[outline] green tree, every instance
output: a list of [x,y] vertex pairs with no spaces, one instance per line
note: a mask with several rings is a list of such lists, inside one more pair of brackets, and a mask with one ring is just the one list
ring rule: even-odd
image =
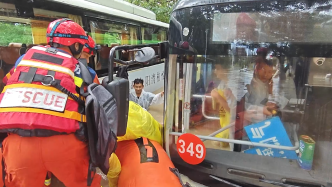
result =
[[31,26],[27,24],[15,23],[4,22],[0,22],[0,46],[6,46],[10,43],[19,43],[32,44],[32,33]]
[[153,11],[156,15],[156,19],[159,21],[166,22],[164,23],[169,23],[169,18],[174,5],[177,1],[178,0],[125,0],[125,1],[147,9]]

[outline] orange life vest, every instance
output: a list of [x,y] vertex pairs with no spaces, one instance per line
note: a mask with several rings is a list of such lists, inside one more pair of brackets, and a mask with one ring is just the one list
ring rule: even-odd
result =
[[77,87],[82,85],[81,79],[75,76],[74,72],[78,62],[75,58],[68,54],[59,51],[55,48],[40,46],[35,46],[28,51],[16,68],[16,70],[9,79],[0,96],[0,132],[12,132],[24,136],[47,136],[49,132],[62,133],[72,133],[80,129],[79,122],[85,122],[86,118],[78,103],[66,94],[54,87],[46,85],[53,79],[63,87],[78,97]]
[[161,145],[155,141],[144,138],[140,138],[135,140],[119,141],[117,147],[116,154],[121,164],[121,172],[119,176],[118,182],[118,186],[125,187],[142,187],[140,186],[149,187],[180,187],[182,186],[179,179],[170,169],[175,167]]

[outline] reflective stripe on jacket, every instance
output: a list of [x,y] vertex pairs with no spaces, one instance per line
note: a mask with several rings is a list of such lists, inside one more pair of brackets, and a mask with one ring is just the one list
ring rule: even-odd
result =
[[85,115],[80,113],[79,104],[66,94],[55,88],[45,85],[53,79],[59,83],[63,87],[78,97],[77,87],[82,85],[82,78],[75,76],[74,72],[78,62],[75,58],[68,54],[58,51],[54,48],[39,46],[35,46],[28,51],[18,65],[8,80],[6,85],[0,96],[0,131],[15,132],[15,129],[22,129],[31,131],[32,135],[43,136],[43,131],[46,130],[64,133],[72,133],[80,129],[79,122],[86,122]]

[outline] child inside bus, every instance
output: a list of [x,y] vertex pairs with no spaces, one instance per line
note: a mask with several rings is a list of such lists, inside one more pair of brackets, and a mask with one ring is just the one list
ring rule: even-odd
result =
[[[226,68],[227,68],[225,64],[219,63],[215,65],[214,74],[220,82],[218,86],[214,89],[211,91],[211,95],[215,103],[219,105],[219,110],[220,124],[221,128],[228,126],[232,120],[232,114],[233,114],[236,107],[236,99],[232,92],[232,90],[227,86],[228,80],[228,76]],[[229,137],[230,130],[228,128],[227,130],[223,131],[216,135],[217,136],[215,137],[228,139]],[[219,148],[220,144],[223,148],[227,148],[229,144],[228,143],[220,142],[215,142],[215,143]]]
[[[269,102],[269,95],[272,94],[273,87],[273,83],[272,78],[275,72],[272,61],[265,58],[258,57],[256,59],[254,73],[251,83],[247,87],[248,92],[244,95],[237,107],[237,120],[235,124],[235,131],[234,138],[242,140],[249,141],[249,140],[244,130],[245,126],[265,120],[267,116],[272,116],[272,111],[277,109],[276,103]],[[235,145],[234,151],[240,151],[244,150],[248,148],[248,146]]]
[[248,92],[245,96],[245,107],[247,115],[250,114],[250,121],[253,123],[258,122],[264,120],[268,116],[272,115],[272,110],[276,108],[275,104],[267,102],[270,94],[272,94],[273,84],[272,78],[274,74],[273,65],[272,61],[267,59],[259,58],[256,64],[255,73],[254,71],[254,76],[249,86]]

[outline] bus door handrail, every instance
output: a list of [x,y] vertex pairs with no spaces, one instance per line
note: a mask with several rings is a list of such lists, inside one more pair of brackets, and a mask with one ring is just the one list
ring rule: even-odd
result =
[[209,116],[205,113],[205,99],[208,98],[213,98],[210,96],[202,95],[198,95],[194,94],[193,97],[200,98],[202,99],[202,113],[205,118],[213,120],[220,120],[220,119],[219,117]]
[[[224,127],[206,136],[211,137],[213,137],[221,132],[226,130],[234,126],[235,126],[235,122],[232,122],[231,124]],[[208,139],[201,139],[202,141],[206,141]]]
[[[215,135],[232,127],[236,124],[233,121],[232,123],[206,136],[196,135],[203,141],[210,140],[214,141],[218,141],[222,142],[239,144],[244,145],[258,146],[261,147],[272,148],[286,150],[297,150],[299,147],[299,142],[296,131],[295,126],[293,128],[294,134],[293,134],[295,142],[295,145],[291,147],[292,146],[281,146],[269,144],[251,142],[249,141],[238,140],[230,139],[218,138],[214,137]],[[211,96],[201,95],[196,95],[196,94],[192,96],[198,98],[202,98],[202,115],[208,119],[215,120],[220,120],[220,118],[206,115],[205,112],[205,98],[212,98]],[[183,134],[183,133],[174,132],[170,132],[171,135],[175,136],[179,136]]]
[[[294,137],[295,141],[295,146],[280,146],[271,144],[259,143],[252,142],[248,141],[238,140],[221,138],[206,136],[200,135],[196,135],[198,138],[207,140],[223,142],[230,143],[245,145],[253,146],[258,147],[272,148],[274,149],[287,150],[294,151],[298,149],[299,147],[299,143],[296,132]],[[175,136],[180,136],[186,133],[172,132],[170,132],[170,135]]]

